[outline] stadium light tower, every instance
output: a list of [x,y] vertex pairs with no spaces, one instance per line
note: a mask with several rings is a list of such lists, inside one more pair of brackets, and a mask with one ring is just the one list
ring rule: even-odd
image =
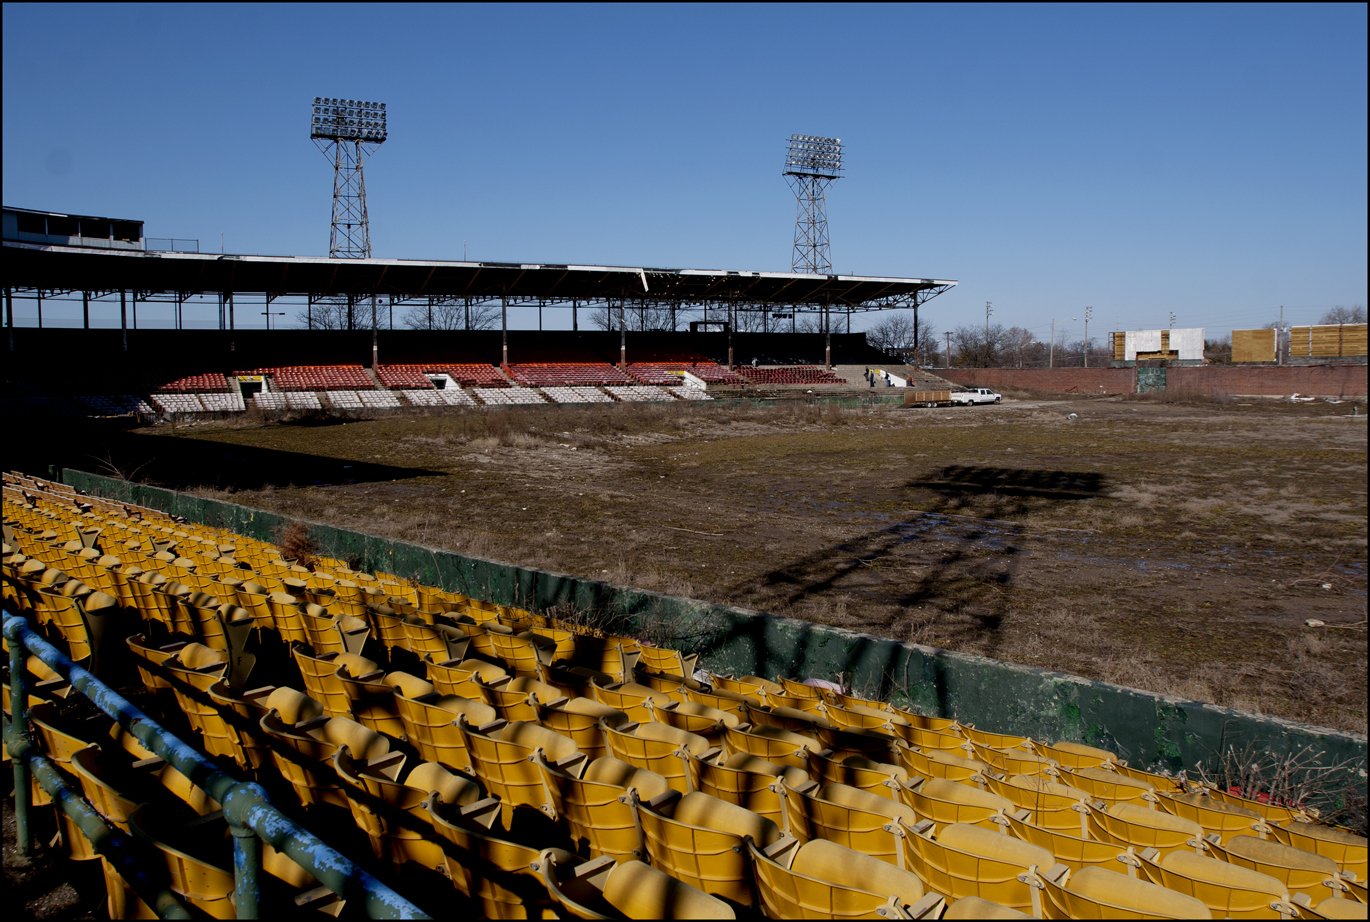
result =
[[842,148],[840,139],[800,135],[791,135],[783,174],[797,197],[797,214],[792,263],[792,271],[813,274],[831,274],[831,259],[825,203],[826,189],[842,175]]
[[312,107],[311,137],[319,148],[335,165],[335,174],[330,245],[330,256],[334,258],[369,258],[371,254],[363,172],[363,163],[386,138],[386,108],[384,103],[315,96]]

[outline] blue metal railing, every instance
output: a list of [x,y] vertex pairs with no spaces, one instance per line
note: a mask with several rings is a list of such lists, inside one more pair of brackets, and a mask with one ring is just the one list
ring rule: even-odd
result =
[[[361,903],[369,917],[384,919],[429,919],[426,913],[273,807],[260,784],[238,781],[64,655],[31,629],[23,618],[5,611],[3,631],[10,648],[11,706],[17,718],[6,726],[5,742],[13,760],[15,779],[15,810],[20,856],[32,850],[28,826],[30,765],[37,767],[36,777],[73,819],[91,809],[85,803],[66,805],[80,798],[64,786],[52,765],[36,751],[28,737],[26,715],[28,679],[24,649],[33,654],[113,719],[152,753],[160,757],[222,805],[234,842],[235,905],[240,919],[258,919],[260,904],[261,841],[287,856],[342,898]],[[156,904],[143,894],[136,872],[130,884],[149,905],[173,914],[162,917],[183,918],[184,908],[150,892]],[[110,853],[126,857],[120,836],[106,825]],[[42,780],[51,772],[51,779],[70,796],[59,796]],[[122,870],[126,865],[116,860],[116,867]]]

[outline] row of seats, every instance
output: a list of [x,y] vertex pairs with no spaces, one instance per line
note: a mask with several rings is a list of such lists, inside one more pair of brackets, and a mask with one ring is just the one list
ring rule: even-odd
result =
[[612,384],[632,384],[636,382],[616,366],[608,363],[567,363],[529,364],[510,364],[508,368],[510,377],[526,386],[590,386]]
[[633,377],[646,384],[663,385],[679,385],[682,379],[680,372],[688,372],[709,383],[736,385],[745,385],[749,383],[746,379],[740,377],[725,366],[706,360],[691,362],[684,361],[674,362],[664,361],[645,363],[628,363],[627,370]]
[[430,389],[434,386],[426,374],[447,374],[454,383],[466,386],[507,387],[509,383],[500,373],[496,366],[486,363],[453,364],[449,363],[379,365],[376,370],[377,376],[383,385],[394,388]]
[[844,385],[848,382],[825,369],[814,366],[760,367],[740,366],[737,372],[751,383],[761,385],[810,384],[835,384]]
[[373,389],[375,384],[361,364],[346,364],[342,365],[291,366],[259,368],[235,374],[270,375],[279,390],[325,390],[338,388],[355,389]]
[[[347,811],[382,863],[437,870],[496,918],[542,909],[589,917],[658,917],[681,907],[706,918],[760,910],[774,918],[852,915],[978,917],[1030,912],[1047,918],[1099,918],[1122,914],[1341,917],[1364,909],[1365,840],[1298,812],[1130,768],[1103,749],[995,733],[782,678],[695,676],[696,656],[585,632],[540,615],[322,561],[311,570],[280,559],[269,546],[210,529],[81,509],[71,493],[35,494],[32,481],[6,490],[6,592],[38,622],[62,631],[61,599],[85,600],[87,622],[113,607],[73,575],[92,554],[107,574],[146,629],[125,641],[147,684],[196,726],[202,746],[259,778],[284,777],[302,808]],[[264,633],[286,640],[303,687],[248,688],[244,649]]]

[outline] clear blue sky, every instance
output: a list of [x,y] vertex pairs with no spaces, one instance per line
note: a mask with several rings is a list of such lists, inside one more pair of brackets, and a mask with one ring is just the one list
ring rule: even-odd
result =
[[1293,322],[1312,322],[1330,305],[1367,303],[1367,6],[1062,6],[173,6],[6,4],[3,11],[3,198],[5,205],[144,219],[148,236],[193,237],[215,250],[223,233],[229,252],[310,255],[327,252],[332,170],[308,138],[309,102],[319,94],[387,102],[390,138],[366,168],[374,253],[383,257],[461,259],[463,240],[472,259],[788,271],[795,203],[780,174],[786,137],[793,132],[842,137],[850,172],[828,196],[834,268],[843,273],[960,279],[960,286],[928,306],[938,329],[984,319],[984,301],[995,302],[995,321],[1042,330],[1093,305],[1098,331],[1177,324],[1220,332],[1273,320],[1281,303]]

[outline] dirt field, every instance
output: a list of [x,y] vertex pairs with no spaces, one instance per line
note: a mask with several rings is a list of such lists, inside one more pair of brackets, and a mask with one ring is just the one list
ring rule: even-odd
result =
[[117,465],[141,453],[159,458],[135,477],[192,486],[209,495],[449,549],[808,619],[1363,733],[1366,729],[1366,427],[1347,404],[1178,403],[1113,398],[1009,401],[999,407],[939,410],[781,405],[756,409],[695,405],[512,409],[327,424],[323,421],[144,430],[105,460]]

